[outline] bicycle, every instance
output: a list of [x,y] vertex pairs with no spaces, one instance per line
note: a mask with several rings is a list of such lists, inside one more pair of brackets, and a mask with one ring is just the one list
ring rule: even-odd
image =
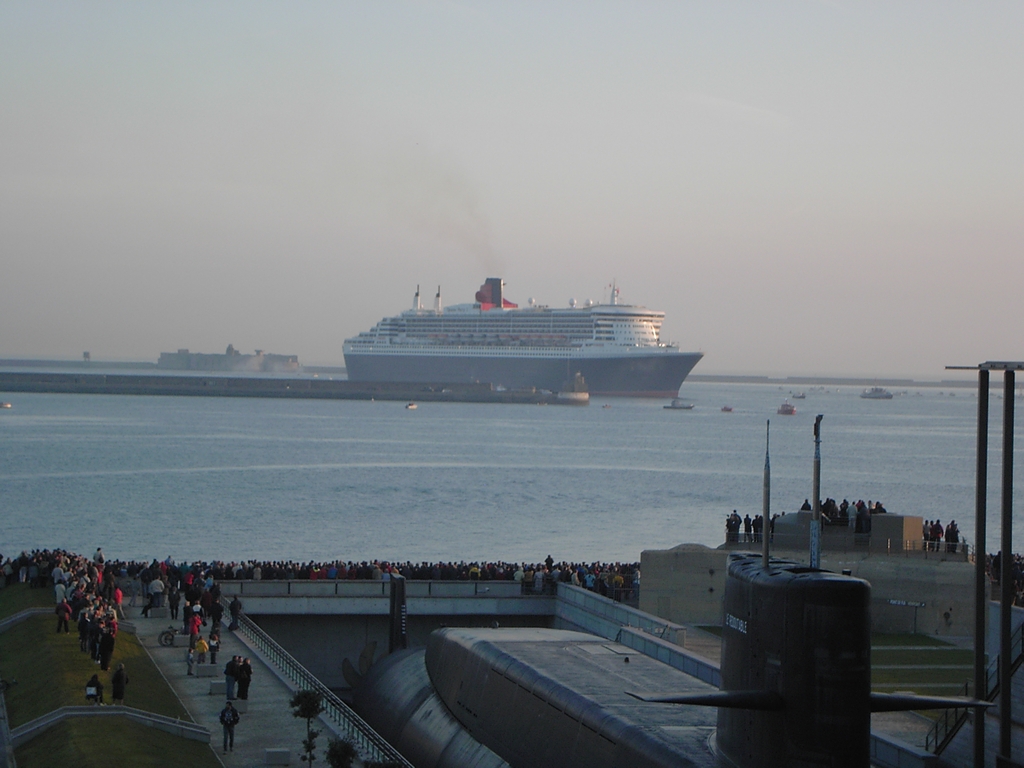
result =
[[158,644],[165,647],[170,647],[174,645],[174,637],[178,634],[178,630],[172,625],[158,635]]

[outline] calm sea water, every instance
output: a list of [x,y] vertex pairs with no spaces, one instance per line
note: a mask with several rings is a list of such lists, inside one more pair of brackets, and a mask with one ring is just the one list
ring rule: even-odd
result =
[[[662,400],[595,400],[588,408],[424,403],[410,412],[401,403],[7,394],[15,408],[0,413],[0,552],[6,555],[28,548],[62,546],[86,553],[101,545],[109,555],[130,558],[458,559],[569,559],[636,560],[641,550],[694,542],[717,546],[724,539],[724,518],[733,509],[753,515],[760,512],[766,419],[771,419],[772,511],[794,511],[811,493],[814,414],[823,413],[822,496],[883,501],[890,512],[957,520],[965,537],[973,542],[976,399],[970,390],[912,390],[889,401],[862,400],[856,387],[807,392],[794,417],[776,416],[775,409],[790,392],[777,386],[685,383],[682,395],[697,405],[693,411],[664,411]],[[989,550],[997,550],[1001,407],[993,389]]]

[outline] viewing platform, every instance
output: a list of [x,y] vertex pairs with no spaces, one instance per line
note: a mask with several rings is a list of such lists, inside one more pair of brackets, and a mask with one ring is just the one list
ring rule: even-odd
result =
[[[907,516],[888,513],[870,516],[870,532],[859,532],[847,521],[833,522],[823,517],[821,541],[822,552],[841,553],[857,553],[873,556],[891,555],[974,563],[974,546],[962,540],[956,543],[924,540],[922,533],[924,519],[919,516]],[[774,522],[774,532],[771,543],[772,550],[799,551],[809,548],[812,512],[798,511],[778,516]],[[761,546],[760,536],[754,541],[745,538],[745,534],[741,530],[734,540],[728,539],[718,548],[732,551],[747,551]]]

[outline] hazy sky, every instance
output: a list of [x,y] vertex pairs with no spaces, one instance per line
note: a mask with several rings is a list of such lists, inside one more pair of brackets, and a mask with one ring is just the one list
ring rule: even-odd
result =
[[0,2],[0,356],[155,360],[160,351],[241,349],[297,354],[304,363],[342,363],[342,340],[409,306],[418,282],[429,302],[439,283],[446,303],[468,302],[485,276],[504,276],[509,299],[557,304],[603,296],[617,279],[622,300],[666,311],[663,337],[707,354],[695,372],[944,376],[944,364],[1024,358],[1024,3],[900,2],[275,2]]

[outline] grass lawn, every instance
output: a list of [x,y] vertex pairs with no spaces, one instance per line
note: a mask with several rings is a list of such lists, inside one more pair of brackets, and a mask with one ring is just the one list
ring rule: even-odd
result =
[[30,607],[49,607],[54,610],[56,606],[53,590],[49,588],[30,589],[24,584],[14,584],[8,587],[0,589],[0,620]]
[[16,758],[19,768],[49,768],[53,766],[74,766],[78,768],[111,768],[115,766],[130,766],[134,768],[165,768],[169,766],[186,766],[200,768],[220,768],[221,764],[209,745],[175,736],[122,718],[69,720],[55,726],[17,749]]
[[125,701],[127,705],[176,718],[192,720],[135,637],[124,631],[119,632],[109,673],[100,671],[99,666],[80,650],[77,631],[67,634],[55,632],[56,617],[38,616],[23,622],[0,635],[0,669],[5,679],[18,681],[6,693],[7,707],[12,727],[17,727],[61,706],[85,704],[84,687],[92,674],[98,673],[104,688],[105,701],[110,704],[110,679],[119,662],[124,662],[129,679]]

